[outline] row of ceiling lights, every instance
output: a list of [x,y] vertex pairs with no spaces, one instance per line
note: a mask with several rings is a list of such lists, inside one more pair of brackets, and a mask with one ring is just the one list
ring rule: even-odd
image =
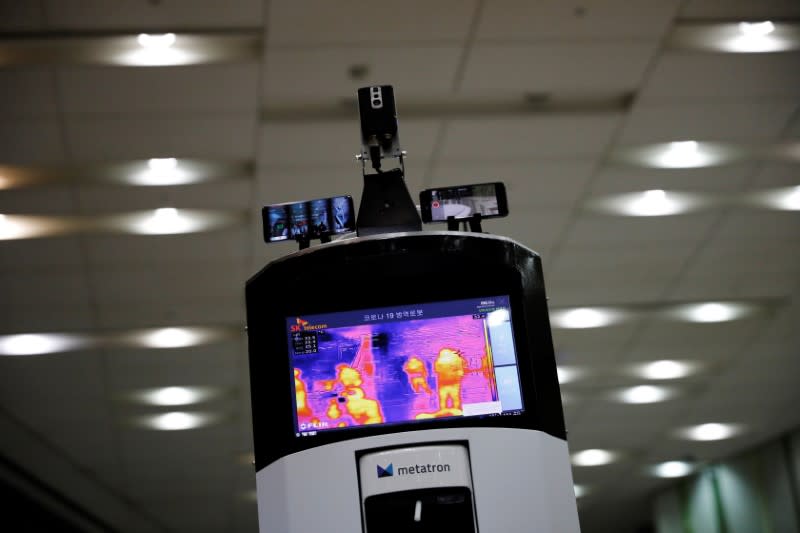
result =
[[[125,346],[151,348],[177,348],[194,346],[216,341],[232,334],[233,328],[207,327],[169,327],[104,334],[51,333],[27,333],[0,336],[0,355],[16,356],[66,352],[85,349]],[[664,316],[691,322],[703,323],[729,321],[748,317],[766,309],[768,305],[748,302],[703,302],[666,306],[659,312]],[[551,323],[554,328],[592,328],[611,325],[618,322],[603,318],[601,313],[611,313],[615,316],[620,315],[622,311],[600,310],[592,308],[555,309],[552,313]],[[565,372],[561,379],[568,379]]]
[[[4,54],[0,54],[0,64],[22,64],[39,63],[57,58],[61,62],[67,62],[129,66],[175,66],[258,58],[261,51],[260,32],[252,33],[210,34],[170,33],[154,34],[142,33],[137,35],[81,37],[58,41],[53,39],[6,41],[2,46]],[[679,22],[670,36],[669,43],[673,48],[715,52],[748,53],[783,52],[800,48],[800,29],[796,23],[766,21],[718,23]]]

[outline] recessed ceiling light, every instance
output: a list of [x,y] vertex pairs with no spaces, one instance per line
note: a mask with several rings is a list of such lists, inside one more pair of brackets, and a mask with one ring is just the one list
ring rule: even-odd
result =
[[744,195],[745,202],[772,209],[796,211],[800,209],[800,186],[791,186],[793,187],[778,188],[765,191],[758,191]]
[[643,404],[654,403],[664,401],[675,396],[675,390],[666,387],[647,385],[640,385],[619,390],[611,395],[617,400],[624,403],[635,404]]
[[581,378],[585,374],[584,370],[573,366],[569,366],[559,365],[557,369],[558,380],[560,384],[563,384],[575,381]]
[[143,48],[152,49],[162,49],[171,47],[176,42],[176,37],[174,33],[154,34],[140,33],[137,37],[137,41]]
[[0,336],[0,355],[16,356],[35,355],[72,351],[83,348],[89,344],[89,340],[82,336],[76,335],[49,333],[36,333],[34,334],[20,334]]
[[575,329],[593,328],[609,326],[617,323],[621,321],[625,318],[625,313],[619,310],[609,308],[589,307],[580,307],[582,308],[563,309],[555,310],[550,313],[551,326],[558,328]]
[[699,441],[714,441],[727,439],[735,436],[739,434],[744,430],[743,426],[736,424],[709,423],[693,426],[679,430],[677,434],[684,438]]
[[129,173],[124,181],[133,185],[146,186],[155,186],[180,185],[194,183],[202,181],[201,177],[195,173],[189,171],[180,164],[176,158],[150,158],[147,163],[147,168],[143,169],[136,169]]
[[142,426],[150,429],[163,430],[182,430],[198,428],[214,422],[218,418],[213,415],[205,413],[175,411],[166,413],[138,417],[137,423]]
[[710,204],[709,200],[700,195],[673,191],[666,191],[662,189],[654,189],[645,191],[612,195],[591,199],[587,202],[587,206],[596,210],[611,214],[629,216],[664,216],[682,214]]
[[707,302],[701,303],[679,305],[667,310],[668,314],[678,319],[701,323],[711,323],[731,321],[747,317],[755,312],[755,307],[744,303],[732,302]]
[[694,469],[694,464],[683,461],[668,461],[653,466],[650,470],[653,475],[663,478],[674,478],[683,477],[692,473]]
[[691,23],[679,24],[675,29],[671,37],[671,43],[673,47],[732,53],[757,53],[780,52],[794,50],[800,48],[800,27],[797,23],[775,22],[768,20],[753,20],[729,23]]
[[148,389],[134,392],[129,395],[133,400],[149,405],[166,406],[174,406],[194,404],[209,400],[220,393],[217,389],[209,387],[184,387],[173,386],[169,387]]
[[618,458],[618,454],[609,450],[599,449],[588,449],[572,454],[572,464],[576,466],[597,466],[609,464],[617,460]]
[[197,328],[189,328],[170,327],[144,331],[136,335],[144,346],[152,348],[179,348],[197,345],[203,342],[206,338],[205,332],[201,329]]
[[69,217],[14,215],[0,215],[0,240],[8,240],[34,238],[61,234],[80,229],[75,219]]
[[743,150],[719,143],[701,142],[694,140],[680,140],[666,143],[659,143],[629,148],[623,148],[615,154],[615,158],[623,162],[651,168],[679,169],[684,168],[697,168],[725,164],[743,156]]
[[204,231],[230,224],[240,219],[239,213],[204,210],[179,209],[172,207],[164,207],[149,211],[108,216],[98,220],[96,227],[99,230],[114,230],[129,233],[148,235],[156,235],[177,234]]
[[693,362],[670,360],[658,360],[652,362],[637,364],[631,367],[634,374],[646,379],[660,380],[677,379],[685,377],[694,372],[697,368],[698,364]]

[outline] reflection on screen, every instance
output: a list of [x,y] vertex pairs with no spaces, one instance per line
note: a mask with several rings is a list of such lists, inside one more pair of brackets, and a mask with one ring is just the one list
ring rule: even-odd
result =
[[289,318],[287,328],[294,382],[297,436],[315,435],[319,431],[373,424],[395,424],[461,416],[483,416],[521,413],[522,403],[508,296],[494,297]]
[[457,219],[467,218],[477,214],[484,216],[499,215],[499,209],[496,188],[494,184],[480,184],[436,190],[431,191],[431,221],[445,221],[451,216]]

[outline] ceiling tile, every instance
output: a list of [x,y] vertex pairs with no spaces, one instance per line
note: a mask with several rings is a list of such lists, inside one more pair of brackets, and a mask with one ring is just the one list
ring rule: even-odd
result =
[[62,109],[67,114],[97,113],[145,113],[164,112],[176,114],[195,112],[204,114],[256,112],[259,103],[258,86],[258,64],[254,62],[239,64],[197,65],[171,68],[65,67],[57,69]]
[[0,119],[0,160],[5,164],[38,164],[57,163],[65,160],[65,155],[61,129],[58,121],[54,118],[47,119],[41,118],[28,118],[24,120],[18,119]]
[[754,142],[772,140],[780,137],[790,118],[797,108],[797,99],[776,99],[757,102],[707,102],[690,105],[636,105],[631,112],[619,138],[619,144],[638,144],[682,140],[687,139]]
[[794,0],[689,0],[683,4],[680,15],[686,18],[733,19],[761,19],[771,17],[784,17],[800,16],[800,7]]
[[189,157],[245,159],[252,158],[256,128],[256,118],[251,114],[217,114],[209,113],[189,115],[171,114],[146,115],[141,113],[133,115],[107,115],[90,117],[84,116],[70,117],[66,123],[67,137],[72,157],[79,161],[164,157]]
[[[454,82],[461,49],[457,46],[422,46],[385,47],[367,46],[333,47],[329,46],[268,49],[265,60],[264,95],[267,106],[279,108],[283,105],[306,106],[313,104],[343,105],[357,97],[357,88],[372,85],[393,85],[399,118],[402,122],[404,101],[425,99],[448,94]],[[353,79],[348,72],[355,65],[364,65],[369,69],[364,78]],[[353,111],[353,118],[358,119],[357,106],[349,104]]]
[[700,242],[715,222],[717,215],[711,213],[689,214],[678,216],[652,217],[621,217],[583,213],[578,217],[565,240],[565,246],[605,245],[624,248],[649,243],[658,243],[665,245],[674,243],[678,246]]
[[800,94],[800,69],[796,68],[800,58],[800,53],[792,52],[772,54],[710,54],[687,52],[668,52],[656,63],[639,95],[642,106],[668,103],[685,104],[695,104],[712,103],[718,105],[724,102],[740,102],[743,106],[745,99],[757,104],[767,99],[796,99]]
[[0,190],[0,213],[8,214],[49,215],[68,215],[77,214],[75,198],[75,193],[70,185],[54,185],[37,188],[29,188]]
[[401,6],[377,3],[367,5],[357,0],[342,0],[332,3],[325,0],[276,0],[269,3],[269,22],[268,45],[328,46],[332,44],[348,43],[369,48],[372,43],[454,42],[459,44],[466,39],[471,20],[477,4],[477,0],[444,0],[433,3],[422,0],[408,0]]
[[479,41],[530,41],[540,39],[575,40],[597,39],[602,40],[647,39],[655,41],[665,32],[680,2],[676,0],[649,0],[632,3],[621,0],[588,0],[577,5],[556,0],[533,2],[522,0],[499,0],[485,3],[476,36]]
[[0,31],[8,32],[23,31],[36,31],[42,29],[44,22],[44,18],[40,2],[20,2],[17,0],[0,0]]
[[82,0],[77,3],[65,3],[58,0],[43,0],[43,9],[46,15],[48,29],[131,29],[135,31],[174,31],[178,29],[200,28],[204,29],[212,27],[228,29],[242,27],[248,28],[260,26],[262,22],[262,2],[258,0],[229,0],[225,5],[225,9],[220,9],[219,3],[214,0],[178,0],[167,2],[144,2],[133,0],[127,0],[113,4],[100,0]]
[[533,158],[559,158],[566,161],[580,161],[600,154],[606,149],[619,122],[620,116],[612,114],[605,115],[527,116],[518,118],[470,120],[453,120],[448,123],[447,133],[439,153],[440,161],[448,163],[456,161],[470,162],[483,160],[485,165],[513,160],[529,160]]
[[464,72],[463,81],[459,86],[459,91],[467,94],[494,91],[518,91],[520,99],[527,93],[556,93],[592,95],[621,91],[631,91],[639,85],[656,47],[655,42],[637,41],[624,43],[555,43],[549,42],[526,45],[492,45],[476,44],[471,50]]
[[54,115],[57,109],[54,79],[51,69],[39,68],[19,68],[17,69],[0,69],[0,102],[4,103],[0,108],[0,120],[27,117],[45,118]]
[[617,194],[656,189],[692,192],[726,193],[740,191],[749,183],[759,167],[754,163],[739,163],[720,167],[712,167],[689,169],[661,169],[635,168],[619,165],[608,165],[601,169],[592,183],[592,191],[594,195]]

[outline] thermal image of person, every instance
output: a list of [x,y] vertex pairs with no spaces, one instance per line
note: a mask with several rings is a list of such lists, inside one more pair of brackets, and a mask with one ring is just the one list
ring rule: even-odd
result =
[[465,372],[466,363],[463,357],[459,351],[449,348],[443,348],[439,352],[434,364],[434,370],[437,375],[437,384],[439,399],[439,408],[441,412],[447,409],[457,411],[460,415],[461,407],[461,385]]
[[366,397],[366,395],[362,387],[363,381],[361,374],[358,370],[348,365],[342,364],[337,366],[337,377],[343,388],[341,395],[346,399],[345,407],[347,411],[357,425],[382,423],[385,421],[378,401]]
[[364,393],[361,388],[355,387],[346,391],[347,396],[346,407],[348,413],[358,425],[373,424],[383,423],[384,419],[378,401],[364,398]]
[[404,372],[406,373],[411,387],[416,394],[424,391],[429,394],[432,393],[427,381],[428,373],[424,363],[422,360],[415,356],[411,356],[406,362],[403,367]]
[[342,412],[339,408],[337,399],[331,399],[329,402],[329,406],[326,413],[329,419],[333,420],[337,420],[342,416]]
[[306,386],[304,382],[300,377],[302,373],[300,369],[294,368],[294,382],[296,394],[296,398],[297,412],[298,416],[311,416],[312,412],[308,403]]

